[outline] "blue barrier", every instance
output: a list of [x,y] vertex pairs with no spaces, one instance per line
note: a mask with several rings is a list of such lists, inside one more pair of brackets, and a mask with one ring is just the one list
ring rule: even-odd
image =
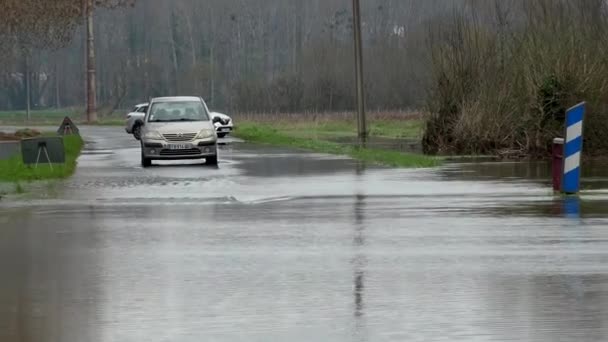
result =
[[580,190],[581,166],[581,159],[583,144],[583,125],[586,109],[586,103],[583,102],[569,109],[566,114],[566,134],[564,150],[564,161],[562,187],[562,192],[566,194],[577,194]]

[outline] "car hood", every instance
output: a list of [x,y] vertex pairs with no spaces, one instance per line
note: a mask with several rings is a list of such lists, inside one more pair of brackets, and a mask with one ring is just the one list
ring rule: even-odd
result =
[[146,124],[146,130],[152,131],[156,131],[162,134],[168,134],[191,133],[197,133],[204,129],[213,130],[214,128],[213,124],[209,121],[203,121],[201,122],[179,122],[157,123],[150,122]]

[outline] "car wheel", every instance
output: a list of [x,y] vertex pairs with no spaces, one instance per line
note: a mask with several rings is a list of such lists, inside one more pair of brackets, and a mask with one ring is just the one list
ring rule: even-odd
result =
[[141,128],[142,128],[140,124],[136,124],[133,129],[133,135],[137,140],[141,140]]
[[152,165],[152,161],[150,158],[146,158],[144,154],[143,148],[142,146],[141,155],[141,163],[142,167],[147,168],[145,167],[149,167]]
[[218,165],[218,156],[216,155],[212,157],[207,157],[206,160],[206,165]]
[[219,133],[217,134],[218,138],[224,138],[228,135],[225,133]]

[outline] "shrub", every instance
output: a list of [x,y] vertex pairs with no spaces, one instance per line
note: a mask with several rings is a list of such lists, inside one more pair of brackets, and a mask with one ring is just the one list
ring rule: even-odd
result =
[[[563,135],[565,110],[581,101],[587,101],[590,109],[585,128],[587,153],[600,153],[608,148],[608,141],[605,137],[608,127],[606,107],[608,100],[607,86],[608,62],[604,57],[607,47],[608,28],[606,3],[600,1],[552,0],[540,0],[533,2],[510,2],[515,4],[511,20],[505,19],[498,0],[492,13],[496,20],[490,20],[466,12],[456,13],[452,19],[431,34],[430,46],[432,53],[433,83],[428,102],[429,111],[423,142],[425,153],[496,154],[507,156],[547,156],[553,138]],[[507,21],[511,23],[505,26],[494,24]]]

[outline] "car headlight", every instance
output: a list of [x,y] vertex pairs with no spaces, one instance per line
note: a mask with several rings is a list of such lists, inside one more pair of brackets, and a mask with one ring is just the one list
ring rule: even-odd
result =
[[215,131],[213,130],[208,129],[204,129],[200,131],[196,138],[197,139],[206,139],[211,138],[215,136]]
[[145,133],[144,137],[145,139],[156,140],[161,140],[163,139],[162,135],[159,132],[155,131],[149,131]]

